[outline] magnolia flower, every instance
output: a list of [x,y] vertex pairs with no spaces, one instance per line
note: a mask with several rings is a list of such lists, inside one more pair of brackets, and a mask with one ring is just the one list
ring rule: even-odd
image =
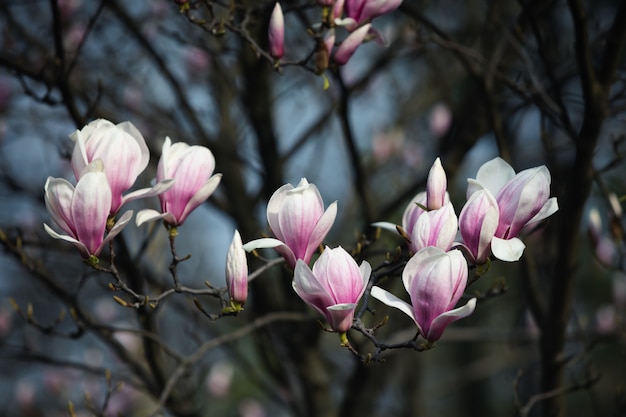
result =
[[126,211],[104,238],[111,205],[112,195],[102,161],[98,159],[86,166],[83,170],[75,187],[64,179],[48,177],[45,186],[45,201],[48,212],[53,220],[67,235],[60,234],[44,223],[44,228],[51,237],[69,242],[76,246],[84,258],[97,257],[105,245],[119,233],[131,219],[133,211]]
[[411,305],[383,289],[375,286],[371,291],[372,296],[382,302],[403,312],[414,320],[421,335],[431,343],[439,339],[448,325],[455,321],[468,316],[473,313],[476,305],[476,299],[472,298],[468,303],[461,307],[455,308],[464,291],[467,282],[468,270],[466,262],[462,254],[456,250],[445,252],[441,248],[427,247],[418,252],[408,261],[402,274],[403,284],[411,299]]
[[228,251],[226,259],[226,282],[232,305],[236,308],[244,305],[247,299],[248,287],[248,269],[246,255],[239,232],[236,230],[234,234],[233,239]]
[[276,238],[266,238],[254,240],[244,245],[245,251],[251,251],[258,248],[273,248],[281,254],[291,268],[295,267],[296,261],[301,259],[308,264],[317,249],[332,227],[337,213],[337,203],[333,202],[325,211],[322,198],[316,186],[310,183],[303,177],[295,188],[290,184],[283,185],[273,194],[268,203],[267,210],[267,217],[269,225]]
[[420,216],[417,220],[411,232],[409,247],[412,253],[416,253],[423,248],[429,246],[435,246],[447,251],[452,247],[458,230],[458,220],[453,208],[452,203],[449,202],[438,210],[431,210]]
[[298,259],[294,272],[293,287],[297,294],[309,305],[325,316],[334,331],[341,333],[345,333],[351,328],[356,307],[366,288],[371,272],[371,265],[364,260],[359,267],[355,260],[341,247],[333,249],[327,247],[314,264],[312,271],[304,261]]
[[75,142],[71,163],[76,179],[80,180],[85,167],[91,162],[97,159],[102,161],[111,191],[111,204],[109,212],[114,215],[124,203],[137,199],[157,195],[171,186],[170,181],[165,181],[156,185],[152,188],[138,190],[123,196],[123,193],[132,187],[140,173],[146,168],[149,161],[149,151],[143,137],[131,122],[125,122],[115,125],[106,119],[96,119],[81,129],[74,132],[70,136]]
[[473,193],[468,200],[462,210],[459,219],[459,226],[464,243],[464,245],[472,257],[475,264],[485,264],[491,253],[491,242],[495,234],[499,221],[499,210],[498,205],[494,197],[488,191],[483,189]]
[[476,179],[468,179],[468,198],[475,192],[481,189],[486,189],[496,199],[499,210],[499,220],[495,235],[491,243],[491,250],[497,258],[506,261],[517,261],[521,256],[526,245],[517,237],[522,231],[555,213],[559,208],[555,197],[549,198],[551,178],[550,173],[546,166],[527,169],[516,174],[511,166],[502,159],[498,157],[485,163],[479,168]]
[[284,32],[285,28],[284,23],[284,17],[280,3],[277,2],[271,15],[268,32],[270,51],[271,56],[276,59],[280,59],[284,54],[284,39],[285,35]]
[[374,18],[390,12],[398,8],[402,2],[402,0],[345,0],[344,6],[345,18],[337,23],[346,26],[348,30],[352,30],[361,24],[369,22]]
[[146,209],[139,212],[135,220],[138,226],[145,222],[162,218],[168,225],[177,226],[183,224],[189,214],[209,197],[216,189],[221,179],[221,174],[212,175],[215,167],[215,159],[210,150],[201,146],[191,146],[182,142],[171,144],[170,138],[166,137],[162,150],[162,154],[157,167],[157,181],[161,181],[167,178],[171,178],[175,180],[174,184],[166,191],[159,195],[161,206],[161,213],[154,210]]

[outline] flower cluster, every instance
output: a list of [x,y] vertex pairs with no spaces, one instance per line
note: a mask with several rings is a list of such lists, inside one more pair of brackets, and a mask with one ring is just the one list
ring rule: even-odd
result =
[[[328,67],[329,61],[339,66],[346,64],[360,45],[371,39],[376,39],[383,43],[385,42],[381,34],[372,27],[371,22],[374,18],[391,12],[400,6],[403,0],[318,0],[317,2],[322,11],[322,22],[311,29],[320,40],[315,61],[316,69],[320,74]],[[283,12],[280,3],[276,2],[270,19],[268,31],[269,49],[270,55],[278,62],[283,56],[285,52],[285,25]],[[339,26],[345,28],[347,34],[343,40],[336,45],[336,30]]]
[[[488,267],[491,260],[516,261],[521,257],[525,246],[519,237],[559,209],[555,198],[550,198],[550,174],[545,165],[516,173],[503,159],[496,158],[483,164],[474,179],[468,179],[467,200],[458,218],[447,190],[447,177],[438,157],[429,171],[426,190],[416,195],[404,211],[401,226],[381,221],[374,226],[399,232],[406,239],[409,256],[401,275],[410,304],[380,287],[369,263],[365,260],[359,265],[350,253],[341,247],[321,247],[337,217],[337,201],[326,207],[317,187],[303,178],[296,186],[285,184],[273,193],[267,205],[267,220],[274,237],[252,240],[244,245],[239,232],[235,231],[226,259],[225,277],[230,301],[222,313],[236,313],[242,310],[248,295],[248,269],[246,253],[261,248],[274,248],[293,272],[292,288],[300,298],[325,317],[333,330],[341,335],[342,343],[349,345],[346,333],[353,327],[357,306],[370,284],[372,297],[407,314],[415,323],[420,335],[430,344],[438,340],[449,324],[472,313],[477,305],[474,297],[457,308],[468,283],[469,265]],[[208,148],[165,140],[157,169],[155,186],[126,193],[148,165],[149,151],[141,133],[129,122],[114,124],[101,118],[70,135],[76,143],[72,155],[72,166],[76,179],[75,185],[64,179],[48,178],[45,187],[45,202],[52,219],[65,235],[43,225],[51,237],[73,243],[93,267],[103,249],[132,220],[132,210],[117,215],[124,204],[138,198],[158,196],[161,210],[143,209],[136,215],[136,225],[161,218],[173,238],[190,213],[213,193],[221,180],[221,174],[214,174],[215,160]],[[354,19],[357,25],[377,15],[364,5]],[[489,268],[476,268],[477,277]],[[349,11],[356,13],[352,7],[359,2],[350,2]],[[459,231],[462,241],[456,241]]]
[[[521,256],[524,246],[518,236],[558,210],[556,198],[549,198],[550,174],[545,166],[525,170],[516,174],[508,164],[498,157],[487,162],[478,171],[477,178],[468,180],[467,201],[457,218],[447,190],[447,177],[438,157],[429,171],[426,190],[416,195],[404,211],[401,226],[384,222],[374,223],[375,226],[399,232],[407,240],[410,257],[402,272],[402,282],[412,302],[408,303],[380,287],[374,285],[371,290],[372,297],[403,312],[413,319],[420,334],[431,344],[439,339],[448,324],[472,314],[476,306],[476,298],[471,298],[462,306],[456,307],[468,284],[468,264],[479,266],[488,263],[492,257],[506,261],[515,261]],[[352,327],[357,304],[365,292],[372,273],[372,267],[365,260],[359,266],[349,253],[340,247],[333,249],[326,247],[310,269],[309,265],[333,224],[337,212],[336,201],[324,210],[324,203],[316,186],[304,179],[295,187],[288,183],[275,192],[268,203],[267,219],[275,238],[256,239],[242,246],[246,251],[262,248],[274,248],[284,259],[293,272],[293,288],[299,297],[324,316],[333,330],[341,334],[344,341],[346,332]],[[463,241],[456,241],[459,230]]]
[[47,225],[43,226],[50,236],[73,243],[79,250],[82,256],[95,265],[104,246],[120,233],[132,218],[133,213],[130,209],[118,217],[121,206],[130,201],[145,197],[159,196],[162,212],[154,214],[154,210],[142,210],[137,215],[136,221],[138,225],[148,220],[163,218],[166,224],[174,227],[183,223],[190,212],[210,196],[219,182],[220,174],[212,175],[215,163],[212,153],[207,148],[179,143],[171,145],[170,138],[166,139],[158,166],[157,183],[152,187],[133,191],[124,195],[134,184],[149,163],[149,151],[144,138],[131,122],[124,122],[116,125],[107,120],[98,119],[69,135],[75,142],[71,163],[76,180],[75,186],[65,179],[48,178],[45,187],[45,200],[48,211],[53,221],[66,234],[59,234]]

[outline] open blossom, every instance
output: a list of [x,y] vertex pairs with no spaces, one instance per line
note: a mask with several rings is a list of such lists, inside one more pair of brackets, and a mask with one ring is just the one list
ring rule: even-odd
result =
[[254,240],[244,245],[244,250],[251,251],[258,248],[273,248],[281,254],[291,268],[296,267],[296,261],[300,259],[308,264],[317,249],[332,227],[337,213],[337,203],[333,202],[325,211],[322,198],[316,186],[308,183],[306,179],[302,178],[296,188],[290,184],[283,185],[273,194],[268,203],[267,210],[267,219],[270,227],[276,238],[266,238]]
[[284,42],[285,32],[284,17],[280,3],[277,2],[273,10],[270,20],[268,32],[269,45],[270,49],[270,55],[276,59],[280,59],[284,54]]
[[403,284],[410,297],[411,305],[381,288],[376,286],[372,288],[371,295],[380,301],[403,312],[414,320],[421,335],[430,342],[438,340],[447,326],[451,323],[472,314],[476,305],[476,299],[472,298],[468,303],[461,307],[455,308],[466,287],[468,272],[467,264],[462,254],[456,250],[446,252],[439,248],[433,247],[426,247],[418,252],[408,261],[402,274]]
[[499,221],[499,210],[498,205],[494,197],[486,190],[479,190],[471,195],[463,208],[459,217],[459,226],[464,243],[464,245],[476,264],[485,264],[491,253],[491,242],[495,234]]
[[546,166],[541,166],[524,170],[516,174],[512,167],[502,159],[498,157],[485,163],[479,168],[476,179],[468,179],[468,198],[475,192],[481,189],[487,190],[497,201],[499,212],[499,219],[498,226],[491,244],[491,250],[497,258],[506,261],[516,261],[521,257],[525,246],[517,236],[524,230],[555,213],[558,209],[556,197],[549,198],[551,178],[550,173]]
[[340,333],[345,333],[351,328],[356,307],[366,288],[371,272],[371,266],[364,260],[359,267],[355,260],[341,247],[333,249],[326,247],[311,269],[304,261],[298,260],[294,272],[293,287],[296,292],[304,301],[326,317],[333,330]]
[[132,187],[140,173],[147,167],[149,160],[149,150],[142,135],[131,122],[124,122],[116,125],[106,119],[98,119],[69,135],[75,142],[71,163],[76,179],[80,180],[84,168],[91,162],[98,159],[102,161],[111,191],[111,202],[110,213],[115,214],[123,204],[129,201],[159,194],[172,184],[168,181],[162,182],[149,189],[143,189],[132,192],[124,196],[123,193]]
[[84,168],[75,187],[65,179],[49,177],[45,185],[45,201],[47,209],[52,219],[66,234],[59,234],[46,224],[43,225],[47,233],[54,238],[64,240],[73,244],[78,248],[84,258],[97,257],[105,245],[119,233],[132,217],[132,210],[124,213],[105,237],[105,233],[111,205],[112,194],[101,160],[95,160]]
[[226,281],[229,295],[232,303],[236,303],[239,307],[246,303],[248,292],[248,269],[246,255],[239,232],[235,231],[232,242],[229,248],[226,259]]
[[398,8],[402,2],[402,0],[345,0],[344,6],[345,18],[341,23],[351,30],[360,25],[369,22],[374,18],[388,13]]
[[170,138],[166,137],[162,150],[162,154],[157,167],[157,182],[166,179],[174,179],[174,184],[166,191],[159,195],[161,206],[161,213],[154,210],[142,210],[137,215],[136,222],[138,226],[147,221],[162,219],[171,226],[178,226],[184,223],[189,214],[207,199],[215,191],[221,179],[221,174],[213,174],[215,167],[215,158],[208,148],[200,146],[191,146],[183,142],[179,142],[172,145]]

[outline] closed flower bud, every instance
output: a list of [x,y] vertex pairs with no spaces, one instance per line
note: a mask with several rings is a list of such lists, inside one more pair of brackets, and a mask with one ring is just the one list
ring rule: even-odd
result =
[[241,307],[246,303],[248,291],[248,270],[246,253],[243,247],[241,237],[238,231],[235,231],[232,242],[229,248],[226,259],[226,281],[231,303],[235,306]]
[[285,32],[284,17],[280,3],[277,2],[271,15],[268,32],[268,36],[271,56],[276,59],[280,59],[284,54],[284,42]]

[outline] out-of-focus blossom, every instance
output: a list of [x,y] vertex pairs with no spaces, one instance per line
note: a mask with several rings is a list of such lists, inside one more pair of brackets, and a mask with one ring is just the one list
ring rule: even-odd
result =
[[206,50],[193,46],[185,49],[185,65],[187,73],[192,79],[204,79],[209,69],[211,61],[210,57]]
[[95,160],[83,169],[76,187],[64,179],[49,177],[45,185],[45,204],[52,219],[66,234],[59,234],[46,224],[43,225],[47,233],[54,238],[67,241],[75,245],[80,251],[83,258],[97,257],[105,245],[119,233],[132,217],[132,211],[128,211],[122,215],[105,237],[105,233],[111,205],[111,191],[104,170],[102,160]]
[[437,210],[444,206],[449,199],[449,195],[447,195],[447,178],[439,157],[437,157],[430,170],[427,180],[426,200],[427,199],[426,205],[429,210]]
[[233,380],[234,372],[233,366],[229,363],[224,361],[220,361],[212,365],[206,380],[207,389],[212,396],[218,398],[225,397],[229,392],[231,388]]
[[254,240],[245,244],[244,249],[249,252],[259,248],[273,248],[281,254],[291,268],[295,267],[297,260],[302,260],[308,264],[314,254],[333,225],[337,212],[337,203],[333,202],[325,211],[322,198],[316,186],[308,183],[306,179],[302,178],[296,188],[290,184],[283,185],[273,194],[268,203],[267,210],[267,217],[269,225],[276,238],[266,238]]
[[115,125],[106,119],[96,119],[81,129],[74,132],[70,136],[75,142],[71,163],[76,179],[80,180],[85,167],[92,161],[99,159],[103,162],[105,172],[111,191],[111,200],[110,213],[115,214],[125,202],[137,199],[157,195],[170,186],[170,180],[157,184],[153,188],[137,190],[124,196],[122,194],[133,185],[139,175],[146,167],[149,161],[149,151],[143,137],[131,122],[125,122]]
[[248,290],[248,268],[246,255],[239,232],[236,230],[233,237],[232,242],[229,248],[226,259],[226,282],[232,306],[235,310],[240,310],[247,300]]
[[499,213],[499,221],[497,230],[491,244],[491,249],[494,256],[503,261],[517,261],[521,256],[526,245],[517,237],[522,231],[555,213],[559,208],[555,197],[549,198],[551,177],[547,167],[543,166],[527,169],[515,174],[513,168],[501,158],[497,157],[482,165],[478,171],[476,179],[468,179],[468,198],[475,192],[483,188],[493,195],[498,203]]
[[411,305],[381,288],[376,286],[372,288],[371,295],[382,302],[403,312],[414,320],[421,335],[431,343],[439,339],[448,325],[455,321],[468,316],[474,311],[477,299],[473,298],[462,307],[454,308],[461,297],[466,286],[468,271],[466,262],[462,254],[455,250],[447,252],[435,247],[426,247],[417,253],[408,261],[402,274],[403,283],[411,299]]
[[304,261],[298,260],[294,272],[293,287],[297,294],[308,304],[325,316],[334,331],[341,333],[345,333],[351,328],[355,310],[358,302],[363,295],[371,273],[371,266],[364,260],[359,267],[355,260],[341,247],[331,249],[327,247],[314,264],[312,271]]
[[402,0],[345,0],[344,6],[345,18],[337,23],[345,26],[349,30],[354,30],[356,27],[369,22],[374,18],[388,13],[398,8],[402,2]]
[[284,54],[284,47],[285,29],[283,12],[279,2],[277,2],[273,10],[270,20],[268,32],[270,51],[271,56],[276,59],[280,59]]
[[208,148],[200,146],[191,146],[183,142],[172,144],[168,136],[163,145],[162,154],[157,167],[157,181],[162,181],[166,179],[174,179],[173,186],[159,195],[161,206],[161,213],[154,210],[146,209],[137,213],[136,222],[138,226],[147,221],[162,219],[171,226],[178,226],[184,223],[189,214],[207,199],[215,191],[221,179],[221,174],[213,174],[215,167],[215,158]]
[[438,210],[432,210],[425,213],[418,218],[411,233],[409,247],[413,254],[428,246],[434,246],[442,249],[447,252],[452,246],[458,230],[458,219],[454,211],[453,204],[449,202]]
[[354,31],[345,39],[341,43],[337,48],[333,56],[333,61],[339,65],[345,65],[349,60],[357,49],[363,42],[371,27],[371,24],[367,24]]
[[491,253],[491,242],[495,234],[499,221],[499,209],[495,199],[487,190],[479,190],[471,195],[462,210],[459,219],[459,227],[464,244],[472,258],[473,263],[480,265],[486,263]]
[[450,110],[446,105],[442,104],[437,104],[431,111],[429,121],[429,125],[431,134],[436,138],[440,138],[446,134],[449,130],[451,125],[452,119],[452,114]]

